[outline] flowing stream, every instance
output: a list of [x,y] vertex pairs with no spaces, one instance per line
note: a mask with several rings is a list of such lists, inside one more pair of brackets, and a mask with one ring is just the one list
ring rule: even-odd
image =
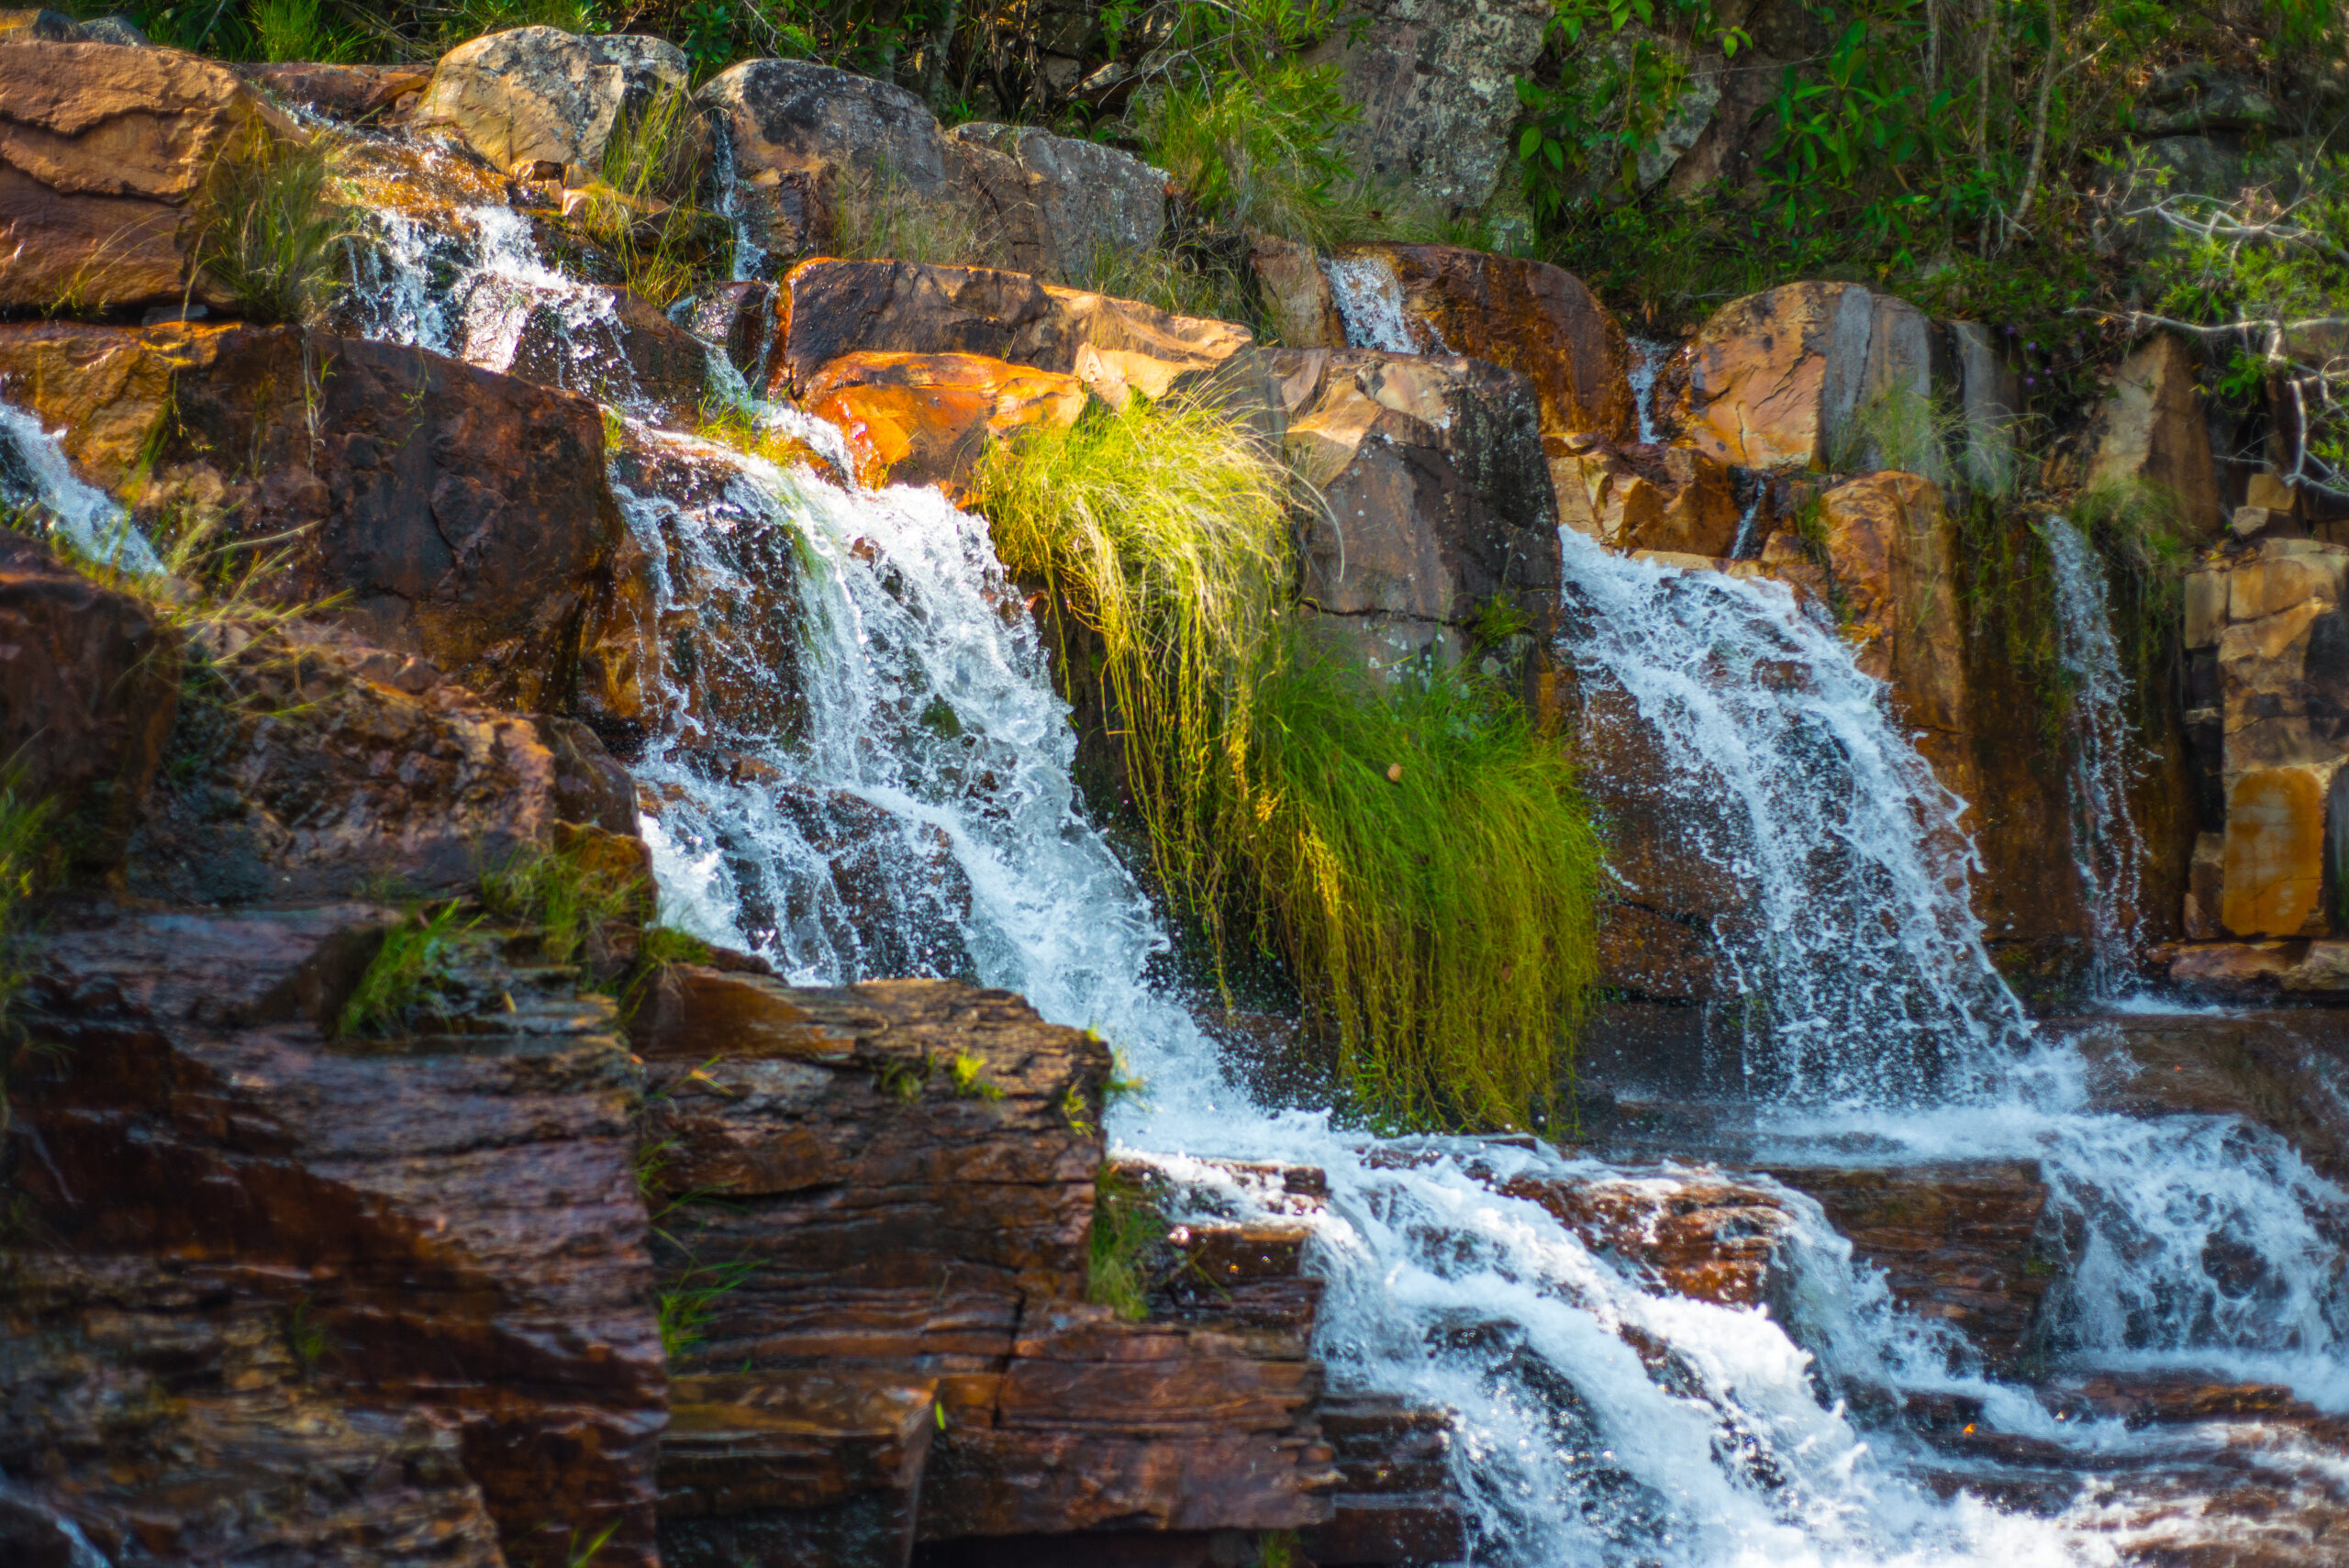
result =
[[[1217,1159],[1315,1164],[1330,1177],[1313,1265],[1329,1278],[1318,1345],[1337,1385],[1400,1393],[1455,1412],[1453,1464],[1474,1509],[1476,1560],[1496,1564],[1725,1568],[2111,1563],[2160,1505],[2091,1488],[2058,1507],[2006,1510],[1932,1481],[1953,1469],[1899,1427],[1857,1421],[1847,1391],[1964,1396],[1998,1432],[2110,1462],[2146,1440],[2110,1419],[2059,1419],[2026,1388],[1992,1380],[1953,1330],[1906,1315],[1809,1199],[1790,1191],[1774,1309],[1716,1305],[1663,1291],[1509,1186],[1618,1183],[1666,1200],[1716,1173],[1680,1166],[1626,1168],[1499,1140],[1376,1140],[1313,1112],[1263,1109],[1225,1075],[1217,1046],[1162,981],[1169,941],[1141,888],[1087,817],[1072,781],[1075,741],[1032,617],[995,557],[985,525],[927,491],[867,492],[633,422],[612,469],[630,531],[655,566],[645,629],[656,724],[639,762],[666,916],[815,983],[906,973],[961,975],[1020,991],[1049,1018],[1101,1029],[1149,1087],[1112,1117],[1118,1143],[1243,1212],[1275,1204]],[[1862,1164],[2026,1156],[2043,1162],[2068,1254],[2054,1354],[2086,1365],[2184,1364],[2280,1379],[2334,1405],[2343,1314],[2335,1224],[2343,1197],[2277,1138],[2226,1117],[2136,1120],[2088,1110],[2079,1052],[2032,1027],[1987,959],[1965,890],[1974,858],[1950,795],[1885,715],[1882,689],[1778,587],[1627,561],[1565,532],[1568,651],[1589,684],[1638,718],[1707,816],[1700,850],[1742,892],[1715,929],[1746,1003],[1733,1041],[1772,1150]],[[386,212],[383,259],[352,304],[369,331],[495,361],[518,296],[563,314],[576,352],[596,353],[599,308],[498,216],[473,211],[435,229]],[[1331,266],[1353,338],[1386,333],[1384,284]],[[785,408],[759,408],[822,451],[837,439]]]

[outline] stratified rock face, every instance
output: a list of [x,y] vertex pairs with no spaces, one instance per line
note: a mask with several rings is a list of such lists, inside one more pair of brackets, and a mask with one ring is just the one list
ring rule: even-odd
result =
[[178,699],[178,639],[158,623],[150,607],[130,595],[99,587],[26,536],[0,529],[0,752],[14,785],[28,798],[52,800],[61,815],[53,828],[93,868],[115,864],[161,758]]
[[481,869],[568,822],[632,832],[633,784],[582,725],[493,710],[417,660],[299,625],[256,639],[228,631],[201,639],[195,697],[179,707],[163,773],[131,844],[130,889],[142,895],[204,904],[335,897],[371,879],[419,893],[468,888]]
[[874,488],[886,484],[936,484],[956,497],[988,443],[1029,425],[1062,429],[1073,424],[1088,402],[1085,387],[1072,375],[1024,367],[978,355],[858,352],[833,361],[801,387],[802,407],[841,428],[857,464],[859,482]]
[[[664,1382],[629,1111],[638,1084],[609,1000],[569,995],[564,973],[509,968],[486,932],[460,943],[446,1033],[392,1043],[325,1036],[397,910],[330,904],[295,911],[61,914],[36,953],[21,1014],[33,1047],[12,1072],[8,1166],[33,1223],[15,1240],[11,1273],[39,1287],[12,1296],[0,1464],[96,1539],[138,1540],[152,1561],[497,1562],[562,1566],[609,1526],[604,1562],[652,1563],[654,1448],[663,1418]],[[127,1394],[154,1397],[126,1428]]]
[[1555,521],[1531,385],[1523,377],[1478,361],[1454,357],[1317,350],[1270,354],[1289,411],[1287,446],[1293,461],[1324,502],[1307,529],[1304,598],[1327,617],[1381,616],[1457,625],[1499,595],[1518,598],[1537,616],[1542,595],[1554,595],[1562,575],[1554,539]]
[[284,562],[265,585],[281,601],[304,604],[342,595],[334,613],[384,647],[419,654],[493,701],[525,706],[560,705],[573,682],[584,620],[623,527],[603,474],[603,419],[589,399],[485,371],[421,350],[286,328],[233,330],[206,338],[176,379],[174,418],[147,503],[184,502],[222,512],[236,537],[286,539]]
[[1883,1269],[1892,1297],[1913,1314],[1954,1327],[1996,1366],[2009,1365],[2032,1350],[2040,1305],[2054,1275],[2048,1253],[2054,1239],[2042,1232],[2049,1193],[2035,1162],[1985,1162],[1871,1170],[1839,1167],[1772,1167],[1767,1174],[1819,1200],[1834,1229],[1852,1242],[1855,1257]]
[[1126,153],[1031,128],[979,124],[944,132],[920,99],[899,87],[808,61],[761,60],[743,62],[714,78],[702,91],[729,144],[738,209],[761,231],[764,275],[777,275],[795,261],[886,233],[896,247],[1016,270],[1052,282],[1075,282],[1103,255],[1156,245],[1164,228],[1166,175]]
[[2160,332],[2132,350],[2117,372],[2087,472],[2087,484],[2138,484],[2176,505],[2180,521],[2199,536],[2215,532],[2225,520],[2219,494],[2217,472],[2197,380],[2193,351],[2180,337]]
[[195,208],[219,156],[297,130],[227,68],[174,51],[89,43],[0,42],[0,310],[45,312],[71,300],[85,310],[178,303],[190,296],[217,306],[230,302],[195,266]]
[[1451,246],[1383,244],[1344,247],[1334,254],[1341,261],[1372,259],[1394,272],[1405,314],[1430,339],[1421,348],[1486,361],[1528,376],[1537,398],[1542,432],[1590,432],[1615,441],[1631,441],[1638,434],[1637,409],[1628,378],[1630,355],[1623,331],[1609,313],[1575,275],[1551,264]]
[[1871,405],[1928,397],[1932,388],[1933,338],[1931,323],[1915,307],[1854,284],[1805,281],[1732,301],[1708,321],[1689,345],[1675,417],[1683,440],[1731,465],[1764,470],[1830,467],[1839,456],[1857,458],[1857,467],[1882,466],[1863,453],[1843,453],[1854,420]]
[[516,173],[541,161],[593,171],[622,115],[640,107],[661,90],[684,91],[691,72],[684,52],[664,39],[639,35],[575,36],[551,27],[535,26],[486,34],[444,54],[409,118],[412,128],[448,128],[503,172]]
[[747,1553],[810,1563],[901,1563],[917,1529],[923,1539],[1298,1527],[1329,1517],[1317,1490],[1330,1481],[1309,1425],[1320,1369],[1306,1353],[1313,1293],[1294,1276],[1297,1247],[1278,1251],[1268,1296],[1246,1247],[1201,1253],[1223,1289],[1199,1311],[1158,1302],[1175,1320],[1131,1323],[1084,1300],[1101,1137],[1096,1119],[1109,1055],[1097,1038],[1044,1023],[1014,995],[942,981],[879,982],[840,990],[794,989],[754,975],[682,966],[662,976],[631,1027],[651,1083],[645,1138],[658,1151],[663,1291],[695,1303],[680,1365],[679,1440],[663,1453],[663,1560],[728,1568]]
[[1506,137],[1520,113],[1515,81],[1531,73],[1552,13],[1538,0],[1364,0],[1346,11],[1326,41],[1306,54],[1309,62],[1336,61],[1343,91],[1362,110],[1360,120],[1340,132],[1340,145],[1364,178],[1447,214],[1483,208],[1499,194],[1514,160]]
[[2196,945],[2181,949],[2171,977],[2195,995],[2234,1004],[2225,1010],[2099,1017],[2076,1038],[2092,1069],[2087,1084],[2093,1106],[2132,1116],[2239,1116],[2281,1133],[2321,1173],[2337,1182],[2349,1173],[2349,1110],[2334,1089],[2349,1059],[2349,1013],[2336,1007],[2289,1006],[2288,1003],[2312,999],[2336,1000],[2349,990],[2349,944],[2336,940]]
[[[2187,733],[2209,792],[2191,889],[2189,936],[2316,937],[2336,928],[2335,911],[2325,906],[2327,841],[2340,835],[2340,763],[2349,735],[2349,628],[2341,610],[2349,549],[2307,539],[2261,539],[2207,562],[2186,580],[2184,640],[2188,661]],[[2250,984],[2308,991],[2332,988],[2300,975]]]

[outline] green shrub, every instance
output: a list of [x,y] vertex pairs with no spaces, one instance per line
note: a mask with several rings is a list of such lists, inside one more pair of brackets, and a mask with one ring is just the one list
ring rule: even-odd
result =
[[1148,1317],[1148,1295],[1163,1265],[1167,1246],[1167,1222],[1142,1184],[1106,1162],[1097,1173],[1095,1207],[1089,1241],[1086,1300],[1113,1309],[1122,1318],[1138,1322]]
[[1334,145],[1334,136],[1359,113],[1340,90],[1334,67],[1308,67],[1286,58],[1250,67],[1228,69],[1206,83],[1170,85],[1150,99],[1136,125],[1150,156],[1210,217],[1226,224],[1250,226],[1294,239],[1327,246],[1347,237],[1359,222],[1345,200],[1352,168]]
[[352,210],[340,200],[333,150],[322,135],[290,140],[260,136],[223,155],[214,164],[205,194],[195,255],[203,269],[235,299],[238,311],[250,320],[306,325],[321,317],[347,285],[347,248],[357,228]]

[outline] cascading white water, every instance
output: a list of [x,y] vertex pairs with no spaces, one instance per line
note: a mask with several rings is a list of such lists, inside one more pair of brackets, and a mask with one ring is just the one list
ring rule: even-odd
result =
[[1325,258],[1320,264],[1344,326],[1348,347],[1403,353],[1443,352],[1447,350],[1431,328],[1413,322],[1407,314],[1401,284],[1393,265],[1382,255],[1373,252],[1354,256]]
[[0,401],[0,506],[31,509],[40,526],[88,560],[108,564],[138,576],[161,576],[166,568],[148,539],[109,496],[77,477],[53,433],[44,430],[33,414]]
[[2141,895],[2139,868],[2144,850],[2129,808],[2128,791],[2137,773],[2137,747],[2127,712],[2132,688],[2121,660],[2110,620],[2108,583],[2102,563],[2090,541],[2065,517],[2048,517],[2040,530],[2053,563],[2059,657],[2070,688],[2072,713],[2067,733],[2071,845],[2093,951],[2088,991],[2097,997],[2111,998],[2129,986],[2135,958]]
[[[1790,1194],[1784,1318],[1658,1292],[1531,1201],[1495,1190],[1511,1178],[1648,1182],[1667,1195],[1701,1173],[1616,1171],[1542,1150],[1458,1140],[1400,1148],[1331,1126],[1325,1114],[1263,1111],[1223,1076],[1213,1043],[1152,977],[1167,941],[1146,899],[1085,815],[1070,780],[1074,743],[1033,625],[978,523],[927,492],[866,493],[641,427],[615,470],[629,527],[656,568],[645,640],[660,665],[655,732],[636,772],[663,804],[647,821],[668,915],[822,982],[903,973],[960,973],[1023,991],[1048,1018],[1101,1028],[1151,1089],[1112,1115],[1119,1144],[1243,1210],[1266,1200],[1217,1158],[1318,1164],[1330,1180],[1316,1266],[1330,1278],[1317,1345],[1339,1385],[1406,1393],[1456,1412],[1455,1473],[1475,1507],[1478,1561],[1499,1564],[2009,1568],[2116,1562],[2103,1520],[2010,1517],[1962,1494],[1947,1502],[1909,1477],[1904,1438],[1861,1433],[1832,1396],[1842,1385],[1963,1392],[2002,1429],[2052,1440],[2056,1429],[2035,1400],[1980,1377],[1954,1336],[1905,1317],[1807,1198]],[[2292,1340],[2332,1352],[2313,1221],[2323,1186],[2238,1124],[2215,1119],[2180,1171],[2171,1127],[2078,1113],[2076,1058],[2046,1044],[2017,1070],[2029,1029],[1985,957],[1965,890],[1971,857],[1949,797],[1882,713],[1880,688],[1779,589],[1626,562],[1565,537],[1577,662],[1627,695],[1720,818],[1707,851],[1756,894],[1756,921],[1721,933],[1742,983],[1770,1012],[1750,1042],[1770,1086],[1797,1092],[1765,1131],[1793,1148],[1833,1142],[1876,1159],[2026,1150],[2041,1156],[2083,1243],[2063,1311],[2075,1346],[2152,1354],[2205,1346],[2215,1324],[2244,1357]],[[417,257],[376,299],[385,333],[451,345],[479,257]],[[2212,1238],[2232,1244],[2253,1220],[2251,1289],[2206,1300]]]
[[1746,1066],[1756,1089],[1773,1097],[1876,1105],[1983,1087],[2025,1028],[2020,1008],[1990,963],[1967,897],[1976,855],[1956,820],[1961,806],[1887,717],[1880,684],[1858,672],[1840,639],[1804,613],[1784,585],[1628,561],[1570,529],[1562,534],[1572,653],[1590,689],[1623,694],[1686,796],[1710,804],[1688,821],[1694,850],[1739,889],[1737,914],[1715,920],[1715,935],[1741,993],[1764,1011],[1748,1030]]

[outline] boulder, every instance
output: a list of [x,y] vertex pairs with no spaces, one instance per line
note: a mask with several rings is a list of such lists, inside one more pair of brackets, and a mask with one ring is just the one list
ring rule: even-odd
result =
[[2243,937],[2288,937],[2325,930],[2327,911],[2322,908],[2327,790],[2331,768],[2281,767],[2248,771],[2235,777],[2228,792],[2220,923],[2229,933]]
[[723,283],[694,299],[685,311],[685,320],[694,334],[720,350],[751,387],[763,387],[767,381],[767,361],[774,347],[774,291],[772,284],[751,281]]
[[1915,474],[1884,472],[1854,479],[1824,493],[1820,504],[1831,589],[1842,633],[1855,648],[1859,668],[1892,684],[1907,723],[1928,733],[1921,746],[1945,784],[1963,796],[1974,795],[1972,762],[1964,742],[1970,731],[1963,631],[1955,594],[1955,530],[1936,484]]
[[1058,283],[1079,280],[1105,254],[1155,246],[1163,231],[1165,175],[1125,152],[1028,128],[978,124],[946,133],[918,97],[893,84],[808,61],[758,59],[728,69],[701,89],[730,150],[735,210],[754,235],[761,275],[778,276],[801,257],[880,247],[916,260],[952,260],[1016,270]]
[[1561,575],[1554,512],[1531,387],[1522,376],[1475,360],[1356,350],[1277,350],[1266,355],[1281,381],[1291,462],[1321,500],[1304,525],[1302,598],[1317,611],[1319,630],[1354,643],[1374,666],[1388,666],[1437,647],[1449,662],[1465,650],[1464,628],[1496,600],[1514,604],[1536,628],[1553,626]]
[[177,51],[121,48],[107,44],[0,41],[0,311],[48,313],[67,303],[87,312],[198,302],[217,308],[235,301],[195,264],[204,195],[217,159],[299,131],[289,118],[266,104],[229,69]]
[[[1525,374],[1535,387],[1543,433],[1588,432],[1620,442],[1638,438],[1637,411],[1628,376],[1631,358],[1623,332],[1611,315],[1575,275],[1550,264],[1452,246],[1379,244],[1342,247],[1332,255],[1339,265],[1369,263],[1393,278],[1403,317],[1415,328],[1415,349],[1483,360]],[[1400,348],[1357,336],[1352,341],[1360,348]]]
[[482,35],[443,54],[406,121],[411,129],[448,129],[503,173],[528,173],[535,164],[551,163],[579,173],[565,183],[584,184],[600,162],[607,143],[625,114],[638,112],[662,90],[683,92],[690,83],[690,64],[683,51],[662,39],[638,35],[576,36],[549,26],[531,26]]
[[0,9],[0,42],[91,42],[84,29],[71,17],[51,9]]
[[1924,315],[1905,302],[1848,284],[1807,282],[1789,284],[1732,301],[1700,328],[1680,363],[1671,418],[1685,441],[1728,464],[1760,469],[1824,468],[1847,461],[1868,466],[1860,424],[1870,409],[1920,405],[1932,394],[1934,332]]
[[1073,375],[1023,367],[977,355],[859,352],[848,355],[819,371],[800,388],[803,407],[840,427],[856,462],[858,481],[873,488],[887,484],[934,484],[956,499],[987,443],[1030,425],[1060,429],[1074,424],[1088,400],[1085,386]]
[[1010,160],[1019,168],[1038,230],[1037,264],[1028,269],[1056,283],[1075,284],[1116,254],[1150,250],[1158,245],[1166,228],[1167,174],[1133,155],[1098,142],[1057,136],[1035,127],[972,123],[956,127],[948,134],[954,141],[989,149]]
[[179,643],[151,606],[132,595],[97,585],[26,535],[0,529],[0,750],[9,785],[24,798],[53,800],[61,815],[51,829],[86,866],[106,867],[117,862],[161,757],[179,697]]
[[258,586],[282,602],[311,603],[340,595],[333,613],[384,647],[420,655],[493,701],[528,706],[561,705],[572,685],[588,610],[604,587],[621,522],[605,479],[603,417],[588,398],[484,371],[419,349],[284,328],[239,329],[205,339],[176,375],[174,421],[142,506],[187,506],[222,517],[232,539],[272,540],[273,566]]
[[1251,229],[1248,233],[1249,265],[1273,340],[1290,348],[1346,348],[1346,324],[1319,255],[1312,246]]
[[574,995],[567,974],[507,964],[500,933],[467,932],[448,955],[445,1031],[385,1044],[331,1040],[330,1027],[398,909],[329,903],[289,911],[90,910],[60,917],[32,957],[30,982],[13,1014],[34,1045],[11,1073],[11,1188],[31,1223],[12,1249],[12,1269],[41,1282],[30,1297],[11,1288],[6,1313],[39,1312],[39,1331],[0,1334],[10,1398],[0,1408],[0,1453],[95,1539],[144,1542],[141,1558],[184,1561],[449,1561],[566,1568],[583,1540],[606,1538],[601,1562],[651,1566],[664,1376],[630,1118],[638,1085],[611,1000]]
[[1577,1234],[1592,1251],[1617,1256],[1664,1291],[1699,1300],[1737,1307],[1774,1306],[1773,1315],[1784,1317],[1793,1279],[1783,1250],[1796,1222],[1782,1195],[1761,1185],[1704,1176],[1664,1182],[1621,1176],[1566,1179],[1539,1174],[1514,1177],[1497,1187],[1504,1195],[1535,1203]]
[[2121,364],[2100,417],[2087,472],[2087,484],[2141,485],[2176,508],[2178,519],[2197,538],[2214,534],[2225,520],[2192,348],[2175,334],[2158,333],[2134,347]]
[[1600,437],[1544,435],[1543,446],[1562,522],[1623,551],[1659,551],[1717,559],[1731,556],[1748,513],[1740,500],[1736,475],[1717,459],[1691,447],[1648,445],[1619,446]]
[[1552,14],[1539,0],[1502,0],[1497,5],[1458,0],[1360,0],[1304,58],[1308,63],[1337,65],[1341,91],[1361,110],[1359,118],[1339,132],[1336,144],[1363,180],[1446,216],[1480,210],[1506,196],[1505,183],[1515,163],[1509,134],[1522,112],[1515,82],[1532,73]]
[[360,642],[344,632],[294,624],[256,637],[229,627],[199,640],[200,700],[182,704],[170,740],[169,763],[130,845],[130,889],[140,895],[206,905],[335,897],[370,882],[420,895],[470,889],[484,864],[550,838],[562,822],[634,833],[633,786],[590,731],[571,721],[497,712],[440,677],[425,662]]
[[1836,1232],[1851,1241],[1855,1261],[1880,1268],[1892,1298],[1914,1316],[1954,1327],[1998,1368],[2012,1367],[2034,1349],[2039,1307],[2055,1275],[2039,1240],[2050,1193],[2036,1161],[1914,1164],[1894,1169],[1772,1165],[1767,1175],[1819,1201]]
[[817,260],[792,269],[777,292],[781,351],[772,362],[770,395],[804,388],[826,366],[856,352],[979,355],[1074,376],[1108,401],[1121,405],[1130,388],[1155,400],[1188,392],[1209,396],[1247,411],[1270,413],[1263,373],[1241,358],[1252,343],[1246,329],[1218,319],[1177,317],[1142,303],[1045,285],[1021,273],[985,268],[931,266],[908,262]]
[[[495,307],[507,312],[507,328],[484,343],[477,334],[466,345],[469,361],[543,385],[566,389],[671,427],[694,425],[715,395],[714,350],[691,330],[677,324],[651,301],[627,288],[584,285],[581,291],[558,298],[519,291]],[[473,297],[478,309],[487,285]]]

